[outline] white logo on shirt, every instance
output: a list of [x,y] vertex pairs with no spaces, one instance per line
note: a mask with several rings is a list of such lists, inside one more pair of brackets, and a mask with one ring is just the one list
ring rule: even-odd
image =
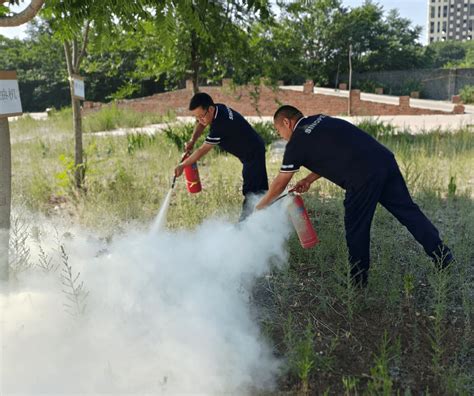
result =
[[228,111],[229,119],[232,120],[233,120],[233,113],[231,109],[227,106],[226,107]]
[[326,118],[326,115],[321,115],[307,127],[304,130],[304,131],[306,134],[310,134],[317,125],[325,118]]

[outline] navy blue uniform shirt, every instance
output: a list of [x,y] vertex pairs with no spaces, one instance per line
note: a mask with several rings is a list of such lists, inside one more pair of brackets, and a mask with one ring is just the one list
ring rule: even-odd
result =
[[224,150],[234,155],[244,163],[253,159],[257,153],[265,152],[265,145],[263,140],[242,115],[225,105],[221,104],[215,104],[215,117],[211,124],[209,133],[206,138],[205,142],[212,145],[218,145]]
[[344,189],[356,189],[365,184],[374,173],[382,167],[391,167],[394,162],[394,154],[368,134],[347,121],[319,114],[301,118],[296,125],[292,135],[286,146],[282,165],[281,172],[296,172],[302,166],[337,184]]

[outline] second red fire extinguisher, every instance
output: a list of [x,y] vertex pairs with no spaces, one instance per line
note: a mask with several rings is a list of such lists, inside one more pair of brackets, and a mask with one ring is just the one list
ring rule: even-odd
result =
[[[191,193],[197,193],[202,190],[197,163],[194,163],[183,168],[185,178],[187,190]],[[189,157],[190,153],[185,153],[182,158],[182,161],[188,157]]]
[[307,212],[305,208],[303,200],[301,196],[293,193],[289,194],[290,201],[288,205],[288,210],[290,218],[296,231],[299,238],[301,244],[303,248],[310,248],[314,246],[319,243],[319,240],[316,232],[312,225]]

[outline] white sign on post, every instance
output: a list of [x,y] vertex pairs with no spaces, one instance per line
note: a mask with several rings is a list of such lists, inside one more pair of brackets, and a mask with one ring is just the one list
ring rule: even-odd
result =
[[73,84],[73,95],[76,99],[85,100],[85,89],[84,80],[83,78],[79,76],[74,75],[72,76]]
[[14,71],[0,71],[0,117],[6,117],[20,115],[22,114],[22,110],[19,90],[16,72]]

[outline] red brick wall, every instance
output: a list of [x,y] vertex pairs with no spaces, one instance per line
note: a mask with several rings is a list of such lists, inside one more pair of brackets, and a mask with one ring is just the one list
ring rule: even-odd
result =
[[[311,114],[322,113],[330,115],[346,115],[348,111],[348,98],[336,96],[312,93],[313,82],[308,80],[305,84],[303,92],[274,88],[262,85],[258,86],[233,86],[228,79],[223,80],[223,86],[215,87],[201,87],[200,90],[211,95],[216,103],[224,103],[247,116],[272,116],[278,107],[283,104],[289,104],[295,106],[305,114]],[[118,101],[116,105],[122,108],[131,108],[137,111],[150,112],[161,114],[172,112],[179,116],[189,116],[188,106],[192,93],[191,86],[187,83],[187,88],[171,92],[156,94],[145,98]],[[400,105],[393,105],[360,100],[360,90],[352,90],[351,95],[351,115],[411,115],[434,114],[447,114],[447,112],[415,108],[410,107],[408,96],[400,97]],[[103,105],[98,103],[84,102],[84,112],[94,111]],[[458,104],[452,113],[464,113],[464,107]]]

